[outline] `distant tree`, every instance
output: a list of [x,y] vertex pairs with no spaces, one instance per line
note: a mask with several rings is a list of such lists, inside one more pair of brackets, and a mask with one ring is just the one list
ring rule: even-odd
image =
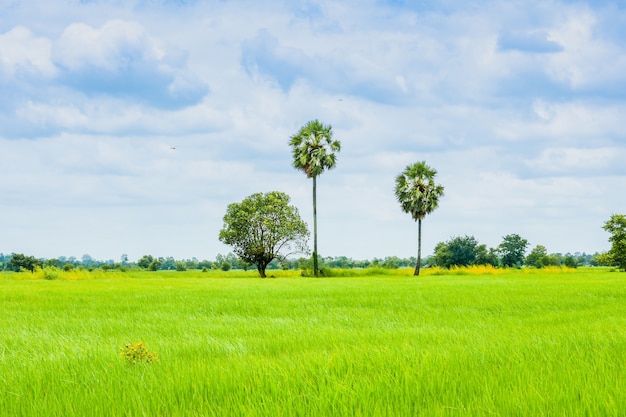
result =
[[316,189],[316,178],[326,170],[335,168],[336,162],[336,157],[335,152],[341,151],[341,143],[337,140],[333,140],[333,134],[331,125],[325,125],[316,119],[305,124],[297,133],[292,136],[289,143],[292,149],[293,165],[295,168],[304,172],[308,178],[312,178],[313,182],[313,207],[314,229],[313,270],[315,276],[319,276],[317,237],[317,212]]
[[172,256],[164,258],[160,258],[161,263],[158,269],[163,270],[176,270],[177,268],[177,264],[176,260]]
[[383,267],[381,268],[392,269],[398,269],[399,267],[399,258],[395,256],[390,256],[392,257],[386,257],[383,262],[381,266]]
[[31,256],[26,256],[23,254],[13,254],[13,255],[7,265],[9,270],[18,271],[23,270],[27,270],[33,272],[37,267],[42,268],[43,266],[43,261]]
[[488,250],[486,245],[479,243],[474,236],[465,236],[463,237],[455,237],[446,242],[441,242],[436,245],[434,255],[429,259],[433,265],[448,268],[455,266],[488,265],[498,266],[498,259],[493,249]]
[[84,254],[82,257],[81,263],[84,268],[92,268],[97,265],[97,261],[92,257],[88,254]]
[[593,266],[608,266],[615,265],[613,258],[609,252],[605,252],[601,253],[595,253],[590,263]]
[[430,261],[436,266],[447,268],[454,266],[467,266],[475,264],[476,258],[476,250],[479,245],[476,239],[472,236],[466,236],[462,237],[455,237],[447,242],[441,242],[436,245],[434,254]]
[[414,275],[419,276],[421,260],[421,249],[422,221],[424,217],[434,211],[438,207],[439,199],[444,195],[444,187],[435,183],[436,170],[429,167],[426,163],[422,161],[406,167],[404,171],[396,177],[395,194],[397,199],[401,206],[403,211],[411,215],[414,220],[418,222],[418,253]]
[[152,260],[148,266],[147,269],[151,271],[156,271],[160,269],[163,263],[163,258],[156,258]]
[[274,191],[266,193],[256,193],[246,198],[240,203],[233,203],[228,206],[227,211],[223,219],[224,223],[219,235],[219,240],[228,245],[232,246],[236,255],[246,262],[256,265],[259,275],[264,278],[267,265],[275,258],[282,259],[294,253],[306,253],[308,249],[306,243],[309,234],[306,224],[300,217],[297,208],[289,204],[290,199],[285,193]]
[[202,269],[206,269],[205,268],[208,270],[212,269],[213,266],[211,261],[207,260],[203,260],[199,262],[198,267],[198,268]]
[[151,264],[154,260],[153,256],[149,255],[144,255],[137,261],[137,265],[141,268],[146,269],[148,269]]
[[187,266],[185,262],[183,261],[177,261],[175,264],[177,272],[178,271],[185,271],[187,270]]
[[498,250],[501,257],[501,262],[504,267],[520,266],[524,263],[526,249],[528,245],[528,241],[515,234],[511,234],[503,237],[503,242],[499,245]]
[[485,244],[482,244],[476,247],[476,256],[475,265],[486,265],[499,266],[499,259],[496,250],[497,249],[489,248],[489,250]]
[[544,245],[538,245],[532,249],[530,253],[526,256],[525,263],[526,265],[538,268],[542,268],[542,267],[547,265],[548,261],[548,257],[547,250]]
[[570,255],[566,255],[563,260],[563,265],[564,265],[569,268],[576,268],[578,267],[578,263],[577,259],[574,256]]
[[607,232],[611,233],[609,240],[611,243],[611,249],[607,252],[614,264],[616,264],[621,270],[626,270],[626,215],[615,214],[607,221],[606,221],[603,227]]

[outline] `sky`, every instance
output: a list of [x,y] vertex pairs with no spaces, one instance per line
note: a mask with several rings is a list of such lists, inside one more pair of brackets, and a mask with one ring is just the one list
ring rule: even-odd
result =
[[423,160],[438,172],[436,179],[446,190],[437,210],[423,220],[423,255],[432,254],[435,244],[459,236],[472,236],[489,247],[496,247],[507,234],[520,234],[532,246],[544,245],[550,253],[601,252],[611,248],[603,224],[614,213],[626,214],[626,2],[620,1],[518,0],[497,1],[401,0],[231,0],[7,0],[0,2],[0,252],[47,258],[89,255],[100,260],[154,256],[209,259],[232,250],[217,240],[227,206],[257,192],[285,191],[312,231],[312,181],[292,166],[289,138],[311,119],[332,125],[334,137],[342,143],[335,169],[324,172],[317,181],[318,246],[321,256],[345,256],[359,260],[417,254],[417,224],[401,209],[394,195],[395,178],[407,165]]

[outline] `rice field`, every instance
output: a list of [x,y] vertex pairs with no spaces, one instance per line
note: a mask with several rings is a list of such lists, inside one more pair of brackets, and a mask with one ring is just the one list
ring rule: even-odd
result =
[[[0,416],[510,416],[626,416],[626,274],[602,269],[499,270],[497,269],[424,270],[421,277],[410,277],[411,270],[336,271],[340,278],[299,278],[295,272],[275,272],[276,279],[258,279],[255,272],[118,272],[86,271],[60,272],[53,280],[31,273],[0,274]],[[130,362],[124,355],[124,346],[141,341],[159,360]]]

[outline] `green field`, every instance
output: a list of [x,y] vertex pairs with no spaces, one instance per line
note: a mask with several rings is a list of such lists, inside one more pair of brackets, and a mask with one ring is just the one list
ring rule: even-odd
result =
[[[0,274],[0,416],[498,416],[626,416],[626,274],[599,269],[554,270],[519,270],[478,273],[429,271],[417,278],[402,270],[394,274],[321,279],[286,276],[262,280],[249,273],[145,272],[79,274],[51,280],[37,279],[29,273]],[[124,344],[139,341],[158,354],[159,362],[131,364],[119,355]]]

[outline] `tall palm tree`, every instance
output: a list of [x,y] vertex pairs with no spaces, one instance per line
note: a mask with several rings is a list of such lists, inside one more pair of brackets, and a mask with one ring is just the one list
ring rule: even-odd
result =
[[325,125],[316,119],[308,122],[295,134],[291,136],[289,144],[292,148],[293,164],[295,168],[304,172],[308,178],[313,178],[313,205],[314,227],[314,244],[313,259],[314,275],[319,276],[318,262],[317,241],[317,214],[316,191],[316,178],[327,169],[331,169],[335,167],[336,163],[336,156],[334,152],[339,152],[341,148],[341,143],[337,140],[333,140],[332,126]]
[[444,193],[444,187],[435,183],[434,179],[437,173],[423,161],[406,167],[404,171],[396,177],[395,195],[401,206],[403,211],[410,214],[414,220],[418,222],[418,253],[417,262],[414,275],[419,275],[421,259],[421,247],[422,221],[424,217],[432,212],[438,207],[439,199]]

